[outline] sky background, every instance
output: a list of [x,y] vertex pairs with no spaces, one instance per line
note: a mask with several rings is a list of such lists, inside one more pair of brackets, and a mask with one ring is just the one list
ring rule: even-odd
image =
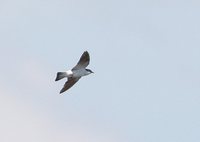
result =
[[[166,1],[158,0],[98,0],[16,0],[0,0],[0,63],[1,67],[0,92],[0,142],[7,142],[98,142],[200,142],[200,115],[199,111],[200,105],[200,20],[200,2],[196,0],[170,0]],[[81,55],[85,50],[89,51],[91,59],[89,67],[96,73],[83,78],[68,91],[62,95],[58,94],[65,81],[55,82],[56,72],[71,69],[78,61]]]

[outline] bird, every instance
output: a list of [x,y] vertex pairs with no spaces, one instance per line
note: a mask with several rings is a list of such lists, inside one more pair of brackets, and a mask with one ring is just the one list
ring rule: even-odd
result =
[[67,80],[64,85],[60,92],[60,94],[66,91],[72,87],[81,77],[88,75],[95,72],[91,71],[93,70],[87,69],[85,68],[89,65],[90,59],[90,57],[88,51],[84,51],[84,52],[81,56],[77,64],[70,70],[68,70],[64,72],[57,72],[56,78],[55,81],[58,81],[64,78],[67,78]]

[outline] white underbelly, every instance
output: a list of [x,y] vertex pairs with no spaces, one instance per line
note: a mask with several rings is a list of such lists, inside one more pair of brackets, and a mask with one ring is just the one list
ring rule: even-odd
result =
[[81,70],[77,70],[73,71],[73,76],[75,77],[79,77],[87,75],[85,69]]

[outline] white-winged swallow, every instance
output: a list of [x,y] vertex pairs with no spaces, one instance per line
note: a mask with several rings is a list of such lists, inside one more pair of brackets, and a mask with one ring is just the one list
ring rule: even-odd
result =
[[89,69],[87,69],[85,68],[89,65],[90,59],[89,53],[86,51],[85,51],[80,58],[76,66],[72,68],[73,69],[63,72],[58,72],[55,80],[56,81],[60,80],[66,77],[68,79],[65,83],[63,87],[60,92],[61,93],[65,92],[67,90],[73,86],[82,76],[85,76],[90,74],[94,72]]

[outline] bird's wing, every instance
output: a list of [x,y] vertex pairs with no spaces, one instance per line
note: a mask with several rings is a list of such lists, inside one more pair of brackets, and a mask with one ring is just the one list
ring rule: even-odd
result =
[[88,52],[86,51],[85,51],[80,58],[77,64],[72,70],[76,70],[81,68],[85,68],[89,65],[90,57]]
[[67,83],[66,81],[63,87],[60,92],[60,94],[64,92],[73,86],[81,77],[77,77],[79,78],[68,78],[68,79]]

